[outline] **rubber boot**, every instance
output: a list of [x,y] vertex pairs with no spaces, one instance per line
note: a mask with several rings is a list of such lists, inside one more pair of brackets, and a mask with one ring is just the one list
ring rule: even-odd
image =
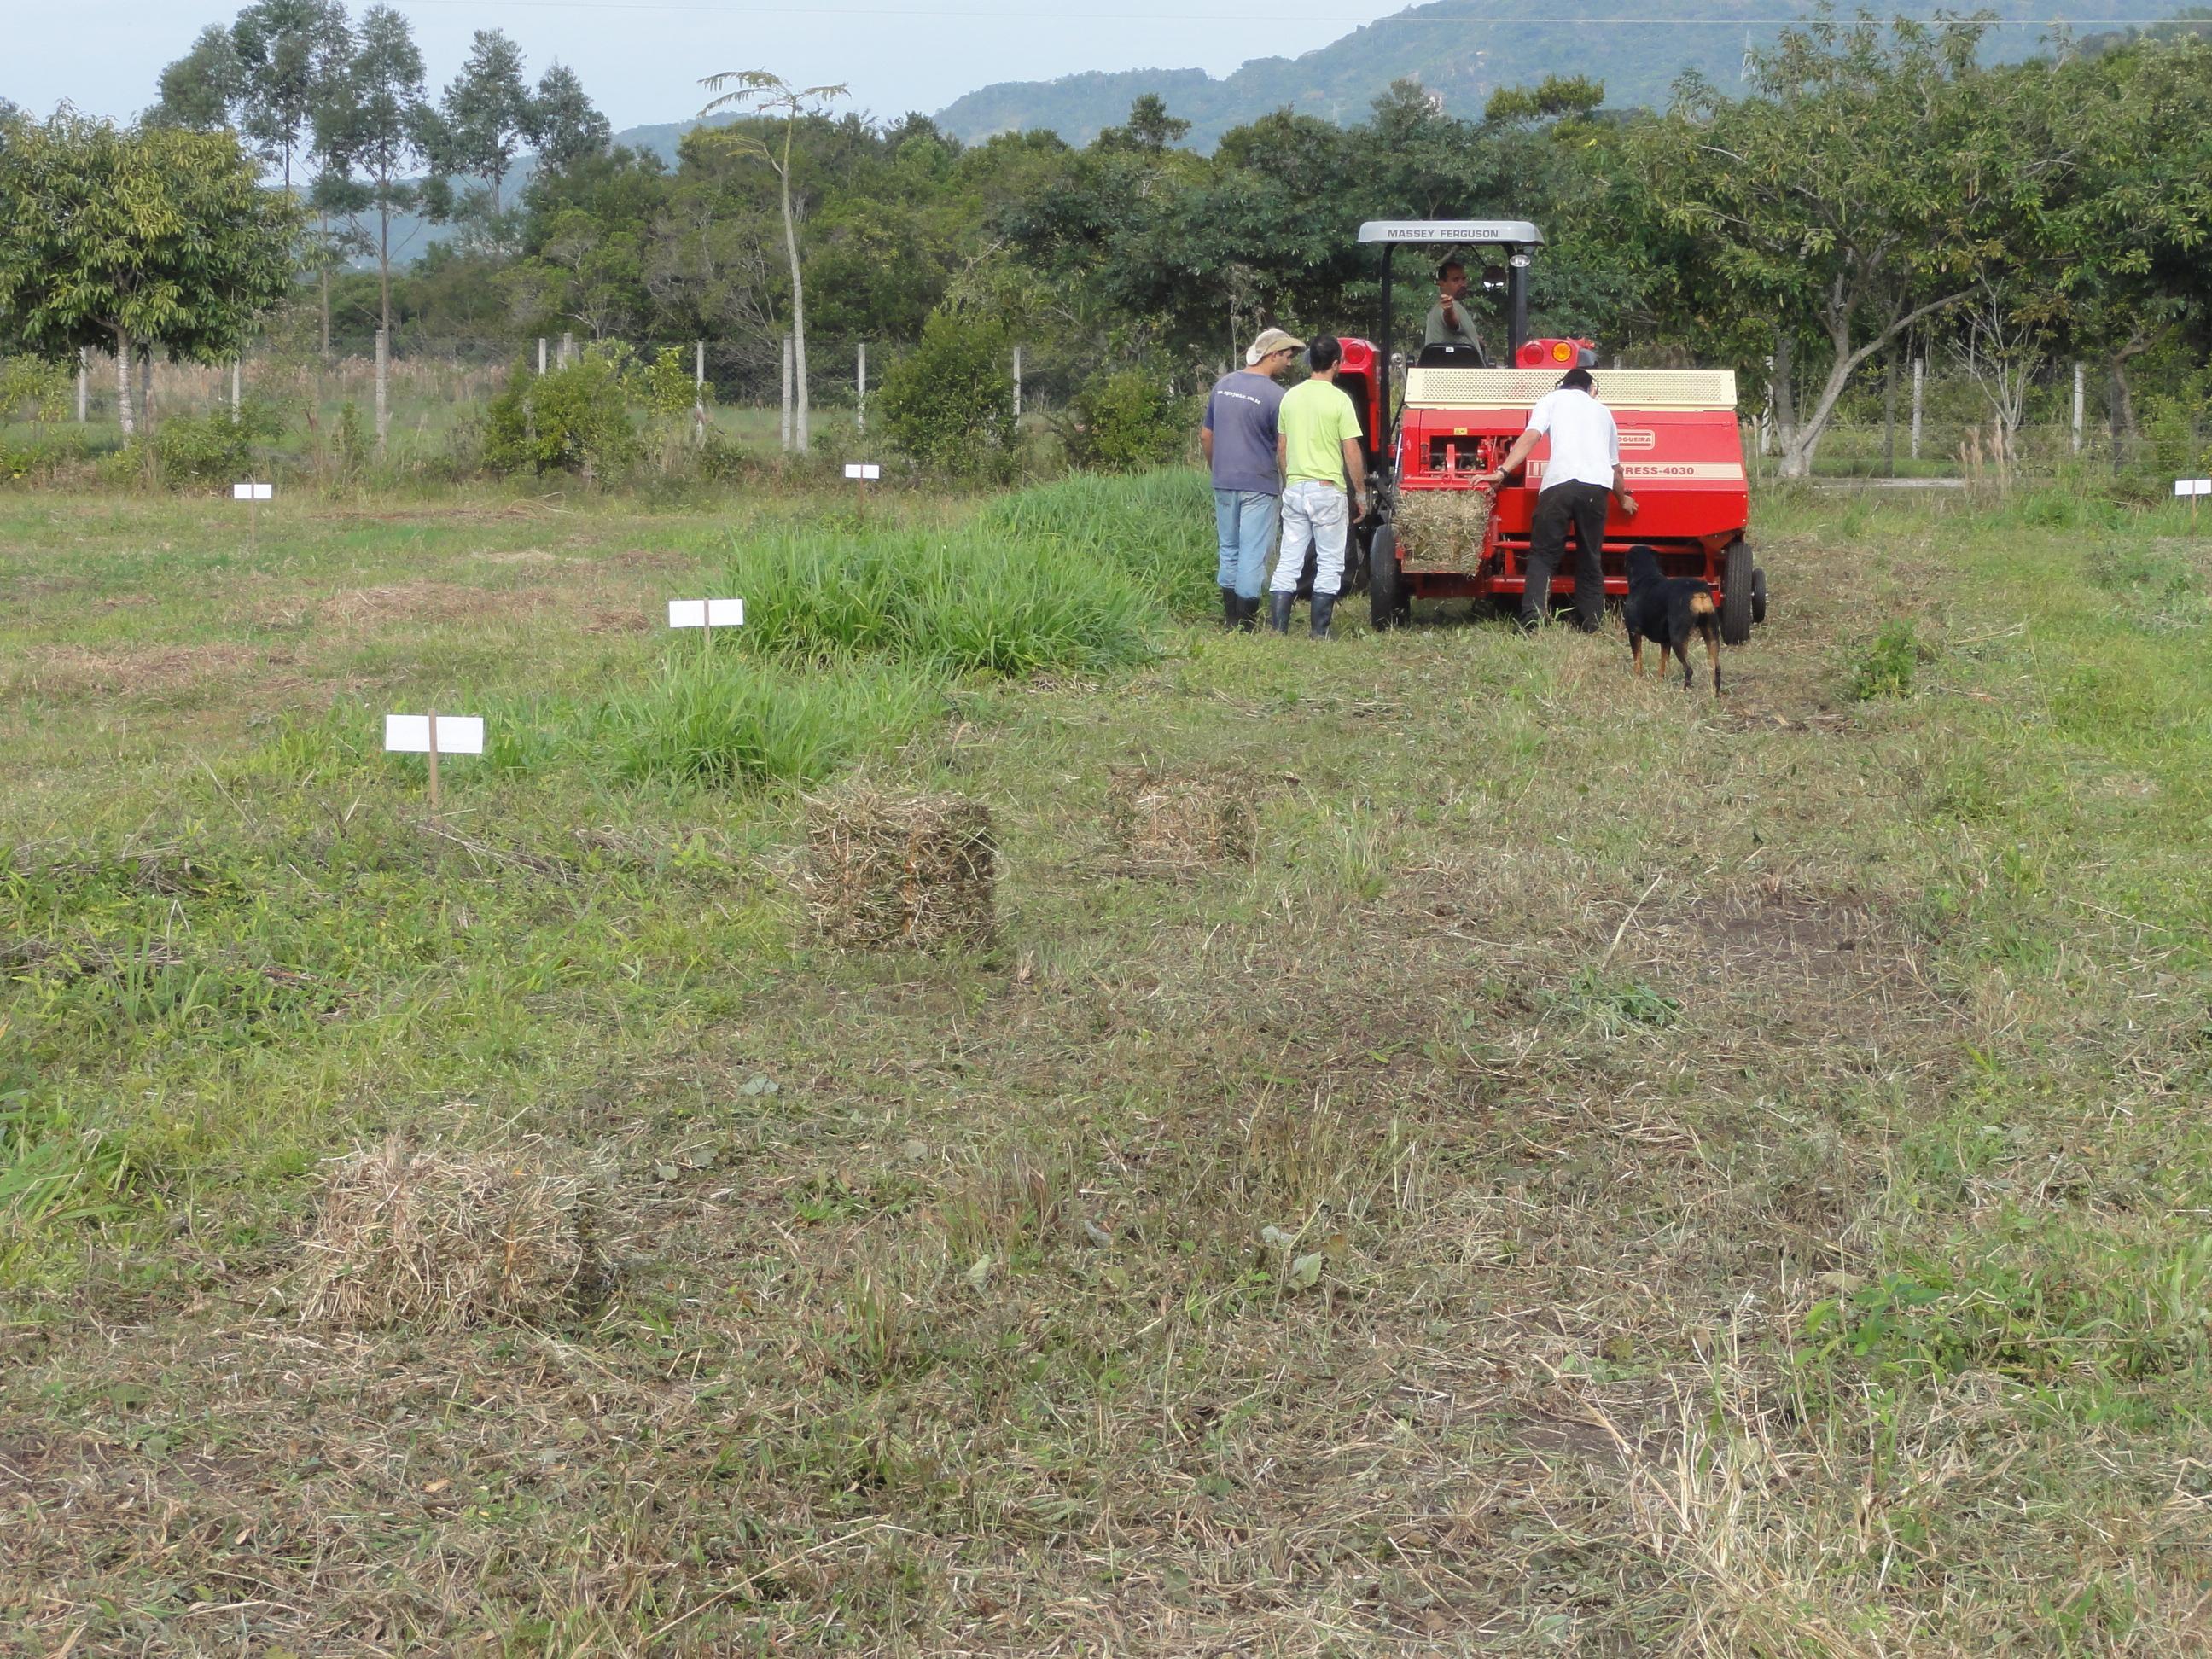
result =
[[1239,623],[1240,599],[1232,586],[1221,586],[1219,590],[1223,609],[1223,625],[1224,629],[1233,629]]
[[1240,597],[1237,601],[1237,626],[1240,630],[1248,632],[1255,631],[1261,600],[1256,595],[1249,598]]
[[1269,624],[1273,631],[1279,635],[1287,635],[1295,594],[1288,592],[1274,591],[1269,594]]
[[1336,596],[1317,592],[1311,597],[1310,611],[1312,637],[1317,640],[1328,640]]

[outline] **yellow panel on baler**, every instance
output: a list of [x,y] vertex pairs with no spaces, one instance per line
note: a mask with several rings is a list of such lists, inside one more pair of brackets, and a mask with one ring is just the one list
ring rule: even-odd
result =
[[[1407,407],[1455,410],[1526,409],[1556,386],[1560,374],[1555,366],[1534,369],[1445,368],[1415,368],[1407,370]],[[1735,372],[1718,369],[1615,369],[1593,371],[1597,397],[1614,410],[1688,411],[1735,410],[1737,404]]]

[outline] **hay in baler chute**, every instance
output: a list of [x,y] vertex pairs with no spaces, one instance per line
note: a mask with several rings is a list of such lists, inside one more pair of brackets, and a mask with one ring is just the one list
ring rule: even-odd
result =
[[980,804],[953,796],[889,796],[862,786],[807,799],[808,848],[801,889],[814,930],[822,939],[846,949],[938,949],[954,944],[987,944],[993,935],[995,848],[989,811]]
[[1173,775],[1149,765],[1117,769],[1112,775],[1108,806],[1115,840],[1131,870],[1147,874],[1183,875],[1204,865],[1222,862],[1250,863],[1255,855],[1258,824],[1250,780],[1224,772],[1196,772]]
[[1402,568],[1419,572],[1476,574],[1480,569],[1494,495],[1480,489],[1403,489],[1398,495],[1393,517],[1398,559]]
[[450,1329],[498,1322],[534,1322],[580,1312],[603,1289],[604,1275],[583,1182],[523,1154],[459,1153],[409,1147],[396,1139],[345,1160],[329,1180],[302,1273],[302,1318],[344,1328],[378,1329],[399,1325]]

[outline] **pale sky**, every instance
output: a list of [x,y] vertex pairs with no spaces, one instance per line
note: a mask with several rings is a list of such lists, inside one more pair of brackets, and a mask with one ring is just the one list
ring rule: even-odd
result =
[[[939,109],[963,93],[995,82],[1134,68],[1202,68],[1221,76],[1253,56],[1297,56],[1404,4],[1332,8],[1323,0],[392,0],[414,22],[433,94],[457,72],[475,29],[501,28],[524,48],[532,77],[556,57],[574,67],[617,129],[687,118],[703,101],[696,81],[715,70],[767,67],[800,84],[846,82],[859,108],[881,117]],[[154,101],[157,76],[209,21],[229,21],[240,0],[0,0],[0,94],[41,115],[65,100],[87,113],[125,118]]]

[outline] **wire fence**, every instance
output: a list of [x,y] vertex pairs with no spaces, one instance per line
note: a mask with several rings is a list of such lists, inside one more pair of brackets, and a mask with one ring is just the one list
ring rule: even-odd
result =
[[[2018,428],[2005,430],[1984,385],[1932,361],[1917,378],[1903,365],[1893,393],[1877,372],[1850,388],[1819,446],[1820,472],[1871,477],[2047,473],[2081,462],[2191,474],[2212,470],[2212,423],[2197,404],[2155,392],[2134,399],[2116,428],[2110,376],[2063,362],[2048,366],[2020,398]],[[590,340],[575,336],[518,338],[507,334],[429,339],[399,331],[386,372],[386,404],[394,442],[435,443],[479,414],[520,369],[556,368],[592,349],[621,346],[643,358],[673,350],[684,369],[703,381],[702,399],[714,426],[757,448],[786,444],[783,363],[762,370],[757,342]],[[133,383],[132,401],[142,422],[149,402],[154,421],[228,413],[235,393],[270,404],[311,434],[332,428],[350,404],[356,420],[371,421],[377,403],[374,357],[264,349],[230,366],[155,362]],[[840,447],[879,441],[881,387],[909,349],[900,343],[828,343],[810,350],[806,380],[812,437]],[[1024,347],[1007,364],[1009,394],[1034,424],[1065,410],[1091,367],[1065,352]],[[116,428],[120,399],[113,357],[94,353],[76,382],[44,398],[41,418]],[[1781,439],[1770,406],[1745,413],[1746,452],[1758,471],[1776,470]],[[29,411],[0,410],[0,427]]]

